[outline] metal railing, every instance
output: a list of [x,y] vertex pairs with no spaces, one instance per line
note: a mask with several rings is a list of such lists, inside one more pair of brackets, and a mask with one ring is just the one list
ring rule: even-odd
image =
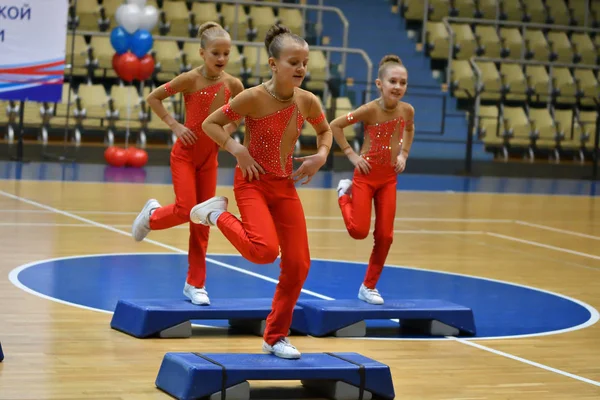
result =
[[[572,26],[529,23],[509,21],[489,20],[466,18],[444,17],[442,21],[449,35],[448,65],[447,82],[448,88],[451,82],[451,67],[454,56],[454,49],[455,35],[450,23],[454,22],[461,23],[483,25],[494,25],[497,30],[499,26],[516,27],[521,28],[522,44],[521,49],[520,60],[524,60],[526,52],[526,44],[525,35],[528,28],[533,29],[548,29],[554,31],[585,32],[586,33],[600,34],[600,29],[578,27]],[[504,58],[501,60],[509,60]]]
[[[426,25],[429,19],[429,6],[430,0],[425,0],[424,9],[424,13],[422,25],[422,36],[421,41],[424,46],[425,44]],[[591,8],[592,0],[574,0],[577,1],[586,1],[586,10],[584,18],[584,27],[588,27],[588,24],[592,21],[589,17],[590,12]],[[494,20],[487,19],[487,21],[493,21],[506,22],[504,21],[500,21],[500,0],[496,0],[496,15]],[[398,0],[398,5],[401,6],[403,1],[402,0]],[[515,21],[516,24],[521,22]]]
[[[232,39],[239,40],[238,31],[238,25],[240,13],[240,6],[269,6],[275,8],[289,8],[302,10],[303,22],[302,28],[303,36],[305,36],[305,30],[306,12],[309,10],[314,10],[318,12],[317,17],[317,34],[320,36],[322,32],[322,12],[333,12],[339,17],[343,26],[342,39],[342,48],[348,47],[349,24],[348,20],[339,7],[323,6],[323,0],[319,0],[319,5],[312,5],[291,3],[260,1],[234,0],[211,0],[210,3],[225,4],[231,4],[235,5],[234,16],[234,23],[232,35]],[[341,70],[342,77],[345,77],[346,69],[346,54],[342,53]],[[204,2],[207,0],[194,0],[193,1]]]
[[[346,54],[359,54],[363,59],[367,67],[366,80],[367,85],[366,94],[366,101],[370,101],[371,92],[371,88],[373,81],[373,65],[372,61],[366,52],[362,49],[349,48],[326,46],[319,46],[311,45],[310,50],[319,50],[325,52],[326,62],[326,80],[330,80],[331,74],[329,66],[332,52]],[[256,48],[257,53],[256,62],[254,66],[256,77],[260,77],[261,62],[267,63],[267,60],[261,60],[260,53],[260,48],[266,46],[261,42],[255,42],[232,40],[232,45]],[[200,44],[200,39],[187,37],[165,36],[153,36],[154,41],[168,41],[187,42]],[[110,32],[86,31],[75,30],[75,35],[88,36],[99,36],[110,37]],[[328,95],[328,87],[326,84],[323,97],[326,99]],[[74,31],[68,31],[68,36],[72,36]]]

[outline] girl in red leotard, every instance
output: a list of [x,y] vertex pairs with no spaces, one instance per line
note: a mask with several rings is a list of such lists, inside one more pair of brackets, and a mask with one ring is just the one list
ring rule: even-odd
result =
[[[376,84],[381,93],[381,97],[366,104],[351,112],[332,121],[331,128],[336,142],[355,166],[353,180],[343,179],[338,184],[338,201],[347,230],[353,239],[364,239],[369,235],[373,201],[375,206],[375,215],[374,245],[370,258],[366,275],[358,293],[358,298],[370,304],[383,304],[384,300],[376,288],[393,240],[396,200],[397,174],[403,172],[414,137],[414,109],[410,104],[400,101],[407,89],[407,71],[398,56],[388,55],[381,60]],[[365,140],[360,155],[356,154],[348,143],[343,132],[343,128],[358,122],[363,122],[365,131]]]
[[[209,22],[199,27],[198,36],[201,40],[200,53],[204,60],[204,65],[182,74],[151,92],[147,99],[149,105],[158,117],[170,127],[178,139],[171,150],[170,162],[176,202],[163,207],[154,199],[149,199],[133,223],[132,234],[136,241],[142,241],[151,230],[167,229],[190,221],[190,211],[194,205],[213,197],[216,191],[218,146],[202,131],[202,124],[208,115],[221,107],[243,90],[242,82],[223,71],[229,60],[231,41],[229,34],[217,23]],[[209,305],[210,301],[205,287],[206,273],[206,255],[209,236],[209,227],[190,223],[188,273],[183,292],[195,305]],[[166,110],[161,101],[179,92],[183,93],[186,107],[186,118],[184,126],[177,122]],[[234,122],[226,127],[228,134],[233,133],[238,126]]]
[[[332,134],[316,95],[299,88],[306,74],[309,52],[308,45],[303,38],[293,34],[285,27],[275,24],[268,32],[265,39],[273,78],[258,86],[248,89],[205,120],[203,128],[207,135],[237,158],[238,164],[235,171],[234,192],[241,220],[227,211],[228,199],[223,197],[216,197],[193,207],[190,218],[195,223],[217,226],[226,237],[247,260],[259,264],[273,263],[281,252],[281,271],[264,333],[263,351],[285,358],[298,358],[302,355],[286,338],[292,319],[292,313],[310,268],[310,258],[305,217],[294,183],[305,178],[306,184],[325,162],[332,143]],[[305,120],[312,124],[317,134],[317,154],[296,159],[303,164],[293,173],[292,154]],[[243,145],[231,139],[223,127],[245,116],[246,132]]]

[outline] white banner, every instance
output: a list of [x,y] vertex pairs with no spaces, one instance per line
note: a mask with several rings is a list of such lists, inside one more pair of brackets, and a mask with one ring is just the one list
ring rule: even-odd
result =
[[40,101],[41,102],[59,102],[61,98],[65,63],[67,26],[68,20],[68,0],[0,0],[0,99]]

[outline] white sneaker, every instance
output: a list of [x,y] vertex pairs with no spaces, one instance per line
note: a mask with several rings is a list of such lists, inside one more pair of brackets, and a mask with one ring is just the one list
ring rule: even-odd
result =
[[158,201],[154,199],[149,199],[146,203],[134,221],[132,225],[132,234],[133,238],[137,241],[142,241],[148,234],[151,230],[149,225],[150,215],[153,210],[161,207]]
[[205,287],[201,288],[197,288],[191,285],[186,282],[184,287],[183,294],[190,299],[193,304],[200,305],[210,305],[210,301]]
[[228,202],[228,198],[220,196],[216,196],[197,205],[192,208],[190,212],[190,221],[196,224],[200,224],[210,226],[215,224],[215,220],[211,220],[207,217],[213,212],[218,212],[219,214],[227,210]]
[[367,288],[364,284],[361,284],[358,295],[359,299],[366,302],[370,304],[379,305],[383,304],[384,302],[383,298],[379,293],[377,289],[371,289]]
[[348,179],[342,179],[338,184],[337,190],[338,194],[338,197],[342,197],[340,196],[347,194],[351,194],[352,182],[352,180]]
[[298,359],[301,357],[301,353],[292,345],[287,338],[282,338],[272,346],[263,341],[263,345],[262,347],[263,351],[269,353],[273,354],[278,357],[286,359]]

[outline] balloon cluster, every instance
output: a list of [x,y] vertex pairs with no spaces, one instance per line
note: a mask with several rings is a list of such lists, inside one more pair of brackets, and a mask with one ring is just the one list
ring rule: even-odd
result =
[[140,168],[146,165],[149,156],[145,150],[133,147],[129,147],[126,149],[114,146],[110,146],[105,150],[104,155],[106,161],[110,166],[117,167],[122,167],[127,166],[135,168]]
[[153,57],[148,53],[153,45],[153,38],[151,32],[158,21],[158,12],[155,6],[146,5],[146,0],[125,0],[125,3],[119,6],[115,15],[117,26],[111,31],[110,42],[116,52],[111,63],[117,75],[126,82],[130,82],[136,79],[142,81],[151,78],[155,65]]

